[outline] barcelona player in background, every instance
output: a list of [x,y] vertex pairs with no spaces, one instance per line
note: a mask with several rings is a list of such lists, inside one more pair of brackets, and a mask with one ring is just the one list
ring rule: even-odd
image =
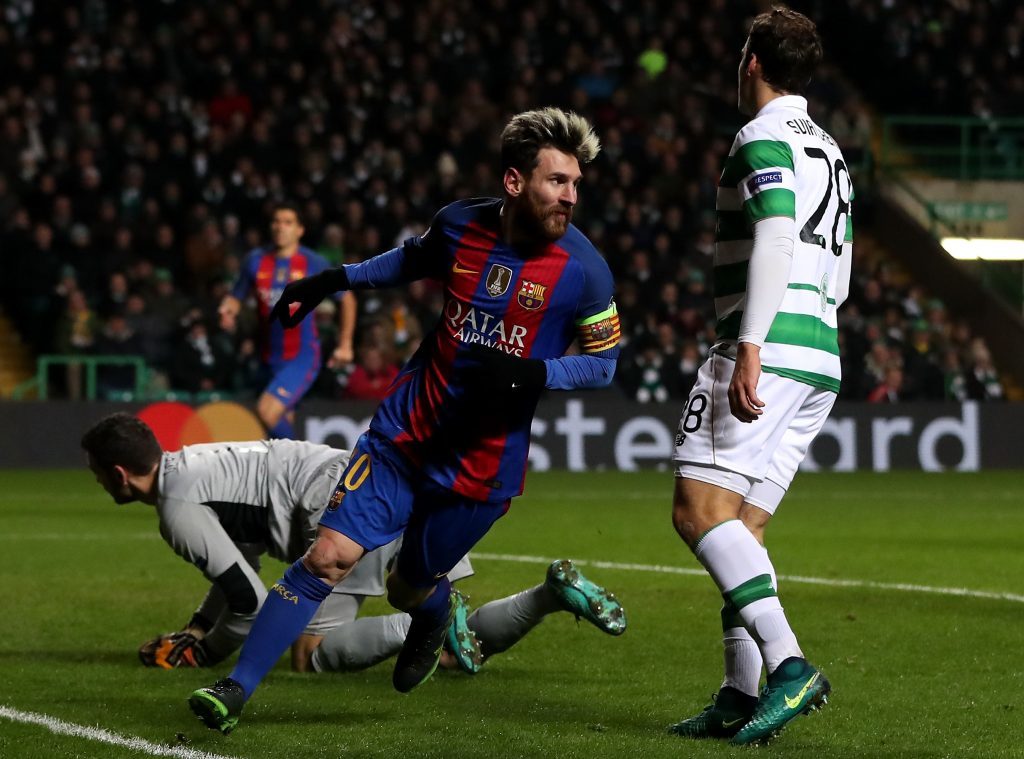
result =
[[[207,726],[229,733],[258,684],[302,630],[335,585],[349,573],[363,555],[404,532],[404,542],[387,582],[389,602],[413,617],[392,678],[397,691],[408,692],[429,678],[436,668],[453,605],[448,572],[473,547],[523,490],[531,426],[542,390],[604,387],[613,380],[620,331],[609,268],[591,242],[571,222],[581,170],[601,148],[590,124],[582,117],[552,107],[518,114],[505,126],[501,137],[502,197],[459,200],[438,212],[427,232],[364,262],[328,270],[288,285],[271,314],[287,325],[299,324],[326,296],[337,291],[389,287],[429,276],[444,287],[445,305],[439,321],[398,376],[357,445],[320,522],[316,541],[271,589],[230,676],[191,694],[189,706]],[[584,604],[589,590],[581,578],[568,578]],[[581,354],[565,355],[575,339]]]
[[[270,318],[271,310],[289,283],[321,272],[329,267],[328,262],[313,251],[299,244],[304,232],[298,208],[286,202],[274,206],[271,225],[272,247],[254,249],[246,257],[231,293],[224,298],[219,308],[222,329],[233,330],[242,304],[250,294],[255,295],[259,334],[259,351],[268,383],[258,399],[256,412],[271,437],[293,438],[294,408],[315,381],[321,367],[321,349],[314,318],[310,316],[302,320],[296,329],[287,330]],[[354,296],[348,292],[341,294],[339,305],[339,331],[338,344],[329,361],[329,366],[340,366],[352,362],[356,305]]]

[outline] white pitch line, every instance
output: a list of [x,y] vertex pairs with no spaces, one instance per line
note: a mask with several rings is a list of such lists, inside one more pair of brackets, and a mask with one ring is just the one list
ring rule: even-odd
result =
[[[1002,592],[950,587],[940,587],[903,583],[890,583],[864,580],[823,578],[792,575],[779,575],[779,579],[788,582],[836,587],[862,588],[963,597],[1008,601],[1016,603],[1024,603],[1024,595]],[[573,559],[574,563],[583,566],[591,566],[604,569],[634,571],[681,575],[701,576],[706,575],[705,570],[701,569],[671,566]],[[548,564],[553,560],[545,557],[497,553],[475,552],[469,556],[474,560],[490,560],[535,564]]]
[[[794,575],[779,575],[780,580],[797,583],[835,587],[862,588],[1008,601],[1016,603],[1024,603],[1024,595],[1005,592],[978,590],[964,588],[931,586],[909,583],[891,583],[856,579],[824,578]],[[156,532],[132,533],[128,536],[105,533],[16,533],[0,534],[0,540],[85,540],[90,541],[123,540],[127,537],[133,540],[154,540],[160,538]],[[606,569],[681,575],[702,576],[707,573],[702,569],[672,566],[573,559],[577,564]],[[537,556],[475,552],[471,554],[471,559],[504,561],[537,564],[549,564],[553,559]]]
[[96,727],[89,727],[67,722],[44,714],[22,711],[0,704],[0,717],[17,722],[40,725],[54,733],[84,738],[126,748],[130,750],[148,753],[153,756],[174,757],[181,759],[234,759],[231,757],[184,747],[163,746],[137,737],[127,737]]

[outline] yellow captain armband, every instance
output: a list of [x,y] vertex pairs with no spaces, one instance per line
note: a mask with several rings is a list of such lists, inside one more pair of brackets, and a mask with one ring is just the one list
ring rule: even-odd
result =
[[590,354],[602,352],[611,348],[618,344],[621,334],[620,322],[615,303],[611,302],[606,310],[576,322],[577,337],[582,353]]

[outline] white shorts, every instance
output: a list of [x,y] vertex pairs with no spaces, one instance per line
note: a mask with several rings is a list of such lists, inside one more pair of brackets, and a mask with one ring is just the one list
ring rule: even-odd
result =
[[742,423],[731,414],[727,393],[735,361],[713,353],[701,367],[679,423],[673,460],[676,464],[676,476],[708,482],[741,494],[751,503],[773,514],[792,480],[811,443],[821,429],[836,399],[835,393],[763,371],[757,385],[758,396],[765,404],[763,414],[753,423]]
[[[330,630],[354,618],[362,599],[368,596],[382,596],[385,592],[385,578],[401,546],[401,537],[386,545],[365,554],[349,575],[337,585],[320,606],[303,633],[311,635],[324,635]],[[452,582],[474,575],[474,571],[467,555],[461,558],[448,576]],[[353,607],[350,597],[357,597],[360,601]]]

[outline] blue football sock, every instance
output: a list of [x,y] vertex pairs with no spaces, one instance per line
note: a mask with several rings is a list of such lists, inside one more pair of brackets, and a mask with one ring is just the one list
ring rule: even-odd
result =
[[280,419],[268,432],[272,438],[285,439],[294,439],[294,427],[287,414],[283,414]]
[[419,606],[408,611],[412,617],[427,617],[436,625],[446,623],[448,619],[450,602],[451,584],[447,577],[443,577],[438,583],[433,593]]
[[273,585],[259,613],[243,646],[237,664],[229,676],[241,685],[247,700],[261,681],[289,647],[299,636],[312,618],[322,602],[331,592],[333,588],[309,572],[299,559],[286,571],[283,578]]

